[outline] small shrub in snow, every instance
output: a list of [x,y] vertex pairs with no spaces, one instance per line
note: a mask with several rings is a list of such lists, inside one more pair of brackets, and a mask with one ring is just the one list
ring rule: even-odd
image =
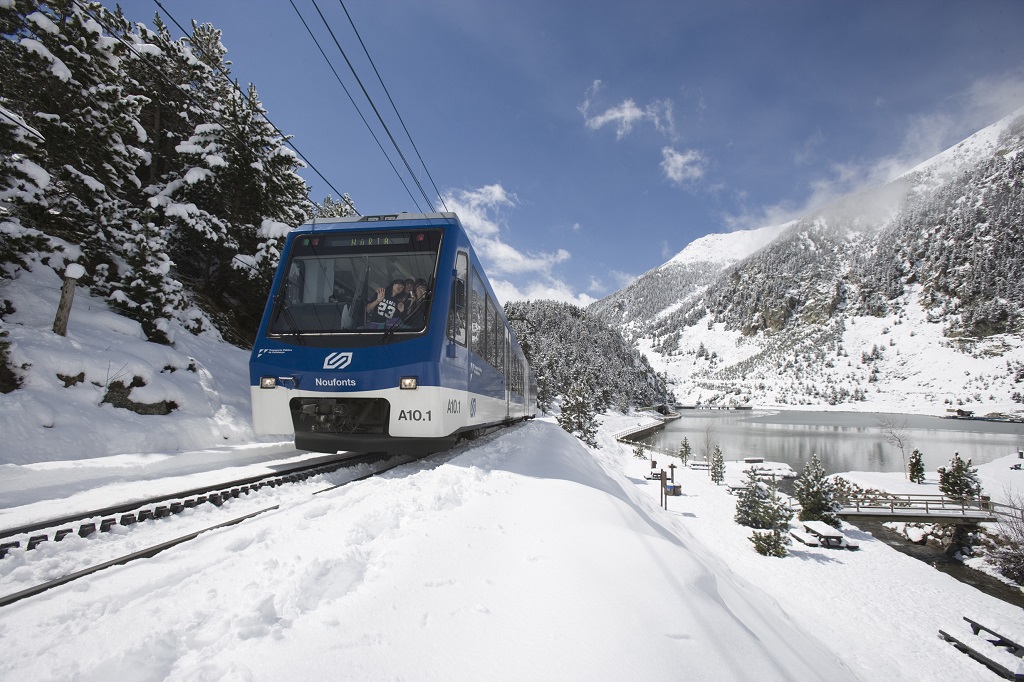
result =
[[981,485],[977,475],[977,469],[971,466],[971,459],[963,460],[956,452],[948,467],[939,467],[939,488],[942,493],[954,499],[961,500],[975,499],[979,497],[981,492]]
[[768,531],[755,531],[750,539],[753,544],[756,551],[762,555],[782,558],[788,556],[788,551],[787,546],[790,542],[789,538],[783,534],[781,530],[777,529]]
[[836,514],[842,505],[837,502],[834,484],[826,475],[816,454],[813,454],[811,459],[794,485],[794,492],[801,506],[799,519],[803,521],[819,520],[838,528],[841,522]]
[[925,482],[925,469],[922,455],[919,450],[915,448],[911,454],[908,467],[909,479],[912,482],[922,484]]

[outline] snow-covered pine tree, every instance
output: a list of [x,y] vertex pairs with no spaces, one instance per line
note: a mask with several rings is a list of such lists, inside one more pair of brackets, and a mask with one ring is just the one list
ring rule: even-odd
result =
[[755,531],[750,539],[758,553],[768,556],[785,557],[788,553],[787,546],[791,543],[786,531],[793,514],[779,494],[776,483],[773,479],[768,485],[768,494],[762,506],[766,531]]
[[840,521],[836,513],[841,506],[836,499],[834,486],[831,481],[826,475],[818,457],[815,452],[794,485],[794,493],[801,506],[799,519],[804,521],[819,520],[835,527],[840,527]]
[[[131,23],[118,13],[110,27],[117,36],[133,45],[125,61],[128,87],[146,99],[139,118],[145,134],[143,144],[148,162],[137,170],[138,186],[133,203],[132,228],[127,244],[126,262],[136,276],[127,282],[120,294],[119,307],[141,322],[150,339],[160,340],[169,319],[176,317],[195,333],[212,326],[205,314],[188,303],[182,280],[182,269],[187,273],[190,260],[186,249],[176,248],[179,238],[192,236],[182,229],[182,220],[196,206],[176,203],[173,197],[185,183],[186,166],[176,147],[209,117],[208,107],[213,99],[208,82],[209,67],[194,56],[186,41],[175,41],[158,15],[154,18],[154,29]],[[181,267],[171,259],[175,251],[181,259]]]
[[[17,114],[4,108],[0,102],[0,148],[8,152],[0,155],[0,231],[0,279],[11,276],[7,266],[27,267],[26,256],[31,253],[48,250],[47,240],[41,232],[22,226],[20,216],[26,211],[38,210],[43,204],[45,188],[49,182],[49,175],[31,159],[40,157],[39,145],[45,141]],[[0,66],[0,80],[4,70]],[[3,53],[0,49],[0,62]]]
[[736,523],[753,528],[762,529],[769,527],[766,512],[764,506],[768,496],[768,488],[759,479],[756,470],[752,467],[744,470],[744,488],[738,493],[734,519]]
[[908,465],[909,479],[912,482],[922,484],[925,482],[925,467],[922,454],[916,447],[911,454]]
[[239,253],[230,261],[233,267],[227,279],[225,294],[230,305],[229,313],[236,328],[243,330],[256,330],[274,274],[280,261],[280,251],[288,231],[303,222],[307,218],[308,187],[295,170],[304,166],[267,118],[255,86],[250,85],[245,98],[234,92],[233,99],[238,105],[237,116],[229,116],[229,140],[233,143],[227,154],[228,169],[232,169],[231,191],[236,198],[232,205],[226,207],[230,231]]
[[711,479],[716,485],[720,484],[724,481],[725,473],[725,469],[724,456],[719,446],[716,445],[712,455],[710,467],[710,475]]
[[3,67],[0,89],[2,104],[46,140],[29,151],[24,160],[45,171],[50,180],[31,203],[18,206],[16,217],[21,225],[80,246],[93,291],[104,296],[131,272],[120,272],[123,262],[121,248],[130,232],[129,191],[134,187],[135,171],[145,160],[140,137],[139,113],[144,99],[126,89],[123,64],[127,49],[98,28],[112,17],[98,4],[84,5],[64,0],[44,4],[30,1],[7,3],[0,9],[3,38],[0,56]]
[[313,202],[310,212],[312,218],[330,218],[354,216],[356,212],[353,202],[347,193],[344,193],[341,200],[335,200],[329,193],[321,203]]
[[562,399],[561,411],[557,418],[559,425],[566,431],[574,435],[591,447],[597,447],[596,436],[597,426],[590,396],[583,382],[577,382]]
[[692,449],[687,437],[684,436],[683,440],[681,441],[678,456],[681,460],[683,467],[687,464],[689,459],[692,454]]
[[965,462],[957,452],[951,460],[948,467],[939,467],[939,488],[942,493],[953,499],[960,500],[977,499],[981,493],[981,486],[977,473],[977,469],[971,466],[972,460],[968,458]]

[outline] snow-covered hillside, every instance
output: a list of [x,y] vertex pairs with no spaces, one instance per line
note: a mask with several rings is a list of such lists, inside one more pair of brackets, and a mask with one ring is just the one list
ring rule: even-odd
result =
[[[170,452],[252,441],[247,373],[248,353],[222,342],[214,331],[195,336],[173,324],[169,326],[174,346],[147,343],[140,324],[115,313],[81,286],[76,291],[66,338],[51,332],[60,296],[61,281],[51,268],[37,262],[32,270],[20,270],[0,288],[0,299],[9,305],[3,315],[5,336],[0,337],[21,387],[0,396],[0,463],[23,464],[52,460],[83,459],[126,453]],[[116,384],[131,402],[171,411],[165,415],[142,414],[111,404],[118,394]]]
[[671,259],[657,269],[663,270],[670,269],[674,266],[697,263],[711,263],[719,265],[723,268],[747,257],[766,246],[793,223],[786,223],[776,226],[767,226],[750,230],[741,230],[728,233],[720,233],[708,234],[693,241]]
[[705,236],[619,293],[593,304],[592,310],[636,340],[655,368],[667,372],[680,402],[752,403],[761,406],[793,406],[941,414],[957,407],[981,413],[1012,414],[1024,411],[1024,148],[1023,109],[882,186],[846,197],[791,223],[759,231]]

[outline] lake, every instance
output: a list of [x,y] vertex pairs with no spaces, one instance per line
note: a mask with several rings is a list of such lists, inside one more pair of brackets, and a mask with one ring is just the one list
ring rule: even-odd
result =
[[680,410],[681,418],[668,423],[665,429],[644,439],[650,445],[675,452],[684,437],[688,439],[696,457],[703,457],[706,441],[720,446],[727,461],[756,456],[769,461],[786,462],[799,474],[815,452],[828,474],[855,471],[903,472],[903,459],[899,448],[888,442],[881,422],[888,419],[897,429],[902,428],[907,459],[915,447],[921,451],[927,471],[934,472],[938,467],[947,465],[955,452],[977,465],[1016,453],[1024,446],[1024,424],[954,419],[916,415],[894,415],[874,413],[778,411]]

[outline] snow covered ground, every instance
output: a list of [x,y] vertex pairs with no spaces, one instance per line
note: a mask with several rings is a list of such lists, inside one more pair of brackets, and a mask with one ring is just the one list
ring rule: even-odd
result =
[[[314,494],[353,476],[340,472],[131,527],[13,552],[0,561],[0,596],[205,526],[278,505],[277,509],[163,552],[0,608],[0,680],[165,680],[395,679],[404,680],[645,679],[912,680],[997,678],[938,638],[938,630],[965,633],[965,615],[1024,640],[1022,610],[979,592],[849,527],[862,548],[857,552],[793,546],[787,559],[760,557],[733,518],[735,499],[700,470],[676,469],[684,493],[660,508],[657,484],[644,478],[650,467],[611,435],[637,423],[636,415],[604,415],[597,449],[586,448],[546,417],[377,477]],[[49,333],[60,281],[42,274],[25,274],[2,291],[17,309],[3,320],[11,356],[26,375],[26,387],[0,397],[0,528],[94,506],[256,473],[309,456],[279,442],[256,443],[247,424],[245,354],[210,339],[178,334],[174,349],[143,344],[137,329],[79,291],[66,340]],[[145,377],[145,401],[173,399],[182,407],[170,415],[144,417],[101,402],[108,365],[120,374]],[[1002,459],[979,468],[987,491],[1022,483]],[[900,474],[849,474],[854,481],[896,490]],[[67,388],[55,373],[73,376],[83,370],[86,380]],[[730,464],[728,476],[739,480],[739,464]],[[209,374],[187,369],[191,358]]]
[[[0,609],[0,679],[262,680],[293,679],[681,679],[989,679],[990,673],[939,639],[937,630],[962,631],[964,614],[1012,634],[1024,634],[1021,610],[979,592],[849,527],[862,548],[856,552],[794,546],[788,559],[761,558],[747,539],[751,531],[732,522],[735,499],[700,470],[676,469],[684,493],[660,509],[657,484],[642,478],[650,466],[610,436],[636,418],[611,414],[603,419],[599,450],[588,449],[547,419],[521,425],[439,456],[315,496],[311,493],[342,481],[340,473],[240,499],[88,539],[74,537],[27,552],[17,549],[0,562],[0,593],[9,594],[70,569],[62,550],[76,549],[76,562],[99,563],[116,547],[134,548],[277,504],[280,508],[148,559],[115,568]],[[982,473],[989,478],[1009,471],[1008,462],[995,462]],[[141,468],[120,457],[127,481]],[[730,476],[739,477],[739,463],[730,465]],[[875,473],[875,484],[894,477]],[[45,493],[60,498],[59,484]]]

